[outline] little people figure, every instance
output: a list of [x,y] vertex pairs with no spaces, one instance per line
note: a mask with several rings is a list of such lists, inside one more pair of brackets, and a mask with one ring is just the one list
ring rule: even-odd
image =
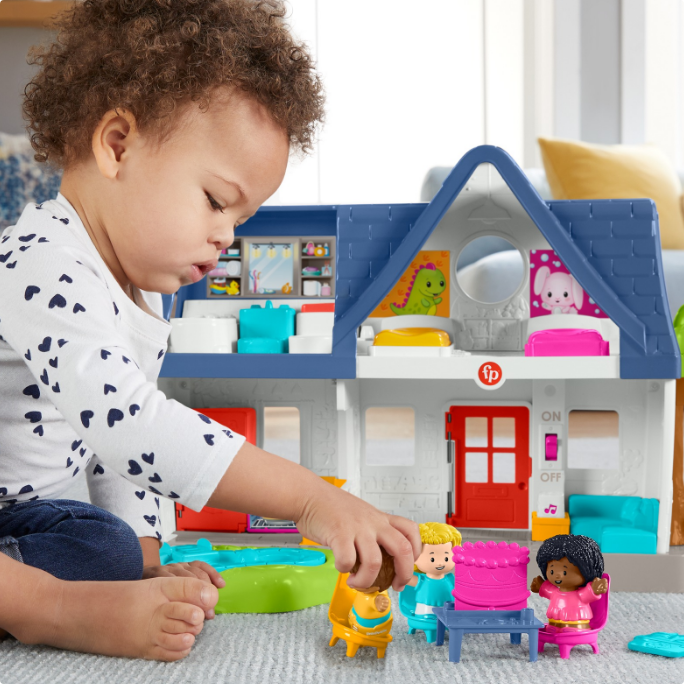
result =
[[456,528],[448,524],[433,522],[419,524],[419,531],[423,545],[421,554],[415,561],[414,575],[407,584],[416,588],[415,597],[416,602],[415,615],[435,617],[432,611],[433,606],[443,606],[445,602],[453,600],[454,578],[453,572],[455,565],[452,556],[453,547],[461,544],[462,536]]
[[604,570],[604,560],[598,545],[593,539],[580,535],[557,535],[545,541],[538,551],[536,560],[542,574],[532,581],[530,590],[551,601],[546,615],[550,622],[546,629],[556,630],[573,629],[589,629],[593,615],[591,603],[596,601],[608,590],[608,581],[602,578]]
[[[356,590],[357,594],[348,617],[350,627],[355,631],[371,636],[383,635],[390,632],[392,624],[391,602],[387,590],[391,586],[395,576],[395,571],[393,559],[381,546],[382,564],[378,575],[370,587]],[[355,573],[360,565],[358,559],[350,572]]]

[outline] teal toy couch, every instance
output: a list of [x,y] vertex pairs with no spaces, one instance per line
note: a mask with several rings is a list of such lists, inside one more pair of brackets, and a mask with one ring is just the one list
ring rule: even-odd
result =
[[655,554],[656,550],[659,503],[657,499],[625,496],[571,495],[569,499],[568,511],[571,523],[571,534],[584,535],[594,539],[599,545],[602,553],[632,553]]

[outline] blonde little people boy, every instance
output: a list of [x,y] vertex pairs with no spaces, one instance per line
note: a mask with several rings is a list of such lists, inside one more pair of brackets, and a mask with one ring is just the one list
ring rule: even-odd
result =
[[[395,560],[397,591],[408,582],[421,546],[416,524],[381,512],[297,465],[247,444],[243,437],[163,395],[155,387],[171,327],[161,315],[161,295],[198,280],[216,266],[218,254],[232,243],[234,228],[247,220],[281,184],[291,150],[309,151],[322,111],[322,88],[305,47],[295,42],[284,23],[281,3],[244,0],[84,0],[62,16],[57,41],[35,52],[34,61],[40,68],[26,89],[24,111],[38,161],[49,161],[64,170],[61,192],[52,201],[27,205],[18,222],[0,237],[0,587],[0,628],[22,641],[102,654],[174,660],[187,656],[206,618],[211,618],[223,580],[208,564],[196,563],[160,567],[159,497],[166,497],[198,510],[205,505],[295,520],[301,533],[334,549],[337,570],[347,572],[359,558],[361,565],[349,584],[366,588],[377,575],[381,560],[380,544]],[[93,505],[59,499],[75,478],[86,476]]]
[[432,606],[443,606],[444,602],[453,600],[451,593],[454,588],[454,577],[453,572],[455,565],[452,556],[452,548],[461,544],[462,537],[460,533],[455,527],[442,523],[431,522],[418,525],[422,544],[422,550],[415,562],[416,571],[407,584],[416,588],[415,599],[416,603],[415,614],[433,617]]

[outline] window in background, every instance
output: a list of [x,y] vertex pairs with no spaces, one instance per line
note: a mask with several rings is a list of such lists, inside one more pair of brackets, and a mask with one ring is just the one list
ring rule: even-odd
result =
[[263,410],[263,449],[287,459],[296,463],[300,463],[300,413],[298,408],[281,406],[265,406]]
[[384,466],[411,466],[415,464],[415,413],[412,407],[373,407],[365,410],[365,461],[367,465]]
[[568,413],[568,442],[567,446],[568,460],[568,468],[583,469],[605,469],[614,470],[619,468],[619,417],[617,411],[596,411],[574,410]]

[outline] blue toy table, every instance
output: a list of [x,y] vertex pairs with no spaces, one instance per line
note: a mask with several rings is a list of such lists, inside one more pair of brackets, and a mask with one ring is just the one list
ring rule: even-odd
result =
[[528,608],[514,611],[473,611],[453,610],[454,602],[448,602],[442,607],[434,607],[433,611],[437,617],[437,633],[436,646],[443,645],[446,627],[450,630],[449,643],[449,662],[460,662],[462,639],[464,633],[509,633],[511,644],[521,644],[521,633],[527,633],[529,642],[529,662],[536,662],[538,655],[538,630],[544,627],[543,623],[535,617],[533,609]]

